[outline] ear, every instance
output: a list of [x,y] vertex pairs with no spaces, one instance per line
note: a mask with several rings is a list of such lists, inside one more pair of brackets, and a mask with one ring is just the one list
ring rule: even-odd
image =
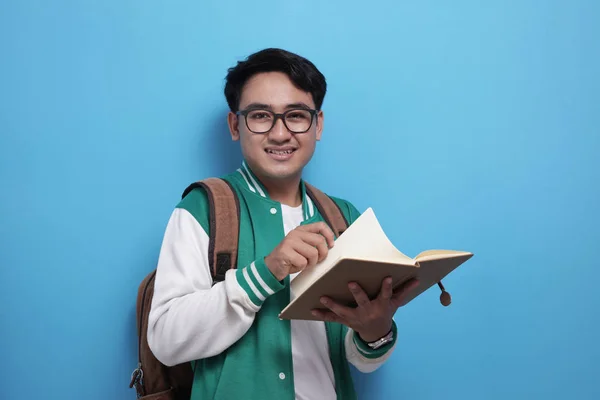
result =
[[316,140],[319,141],[321,140],[322,131],[323,131],[324,118],[324,114],[322,110],[321,110],[317,113],[316,120],[317,125],[316,128]]
[[228,119],[228,124],[231,137],[233,141],[238,141],[240,136],[239,129],[239,120],[238,116],[234,113],[229,111],[227,121]]

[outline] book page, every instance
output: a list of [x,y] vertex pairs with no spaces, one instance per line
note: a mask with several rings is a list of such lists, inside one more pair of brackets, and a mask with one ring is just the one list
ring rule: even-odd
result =
[[433,260],[464,256],[472,253],[462,251],[450,250],[429,250],[419,253],[414,259],[419,262]]
[[323,261],[312,268],[306,269],[296,276],[292,282],[292,290],[299,293],[303,291],[334,265],[340,258],[349,258],[394,263],[402,263],[410,265],[416,265],[416,261],[405,255],[394,246],[384,232],[372,209],[368,208],[335,242],[334,246],[329,250],[328,255]]

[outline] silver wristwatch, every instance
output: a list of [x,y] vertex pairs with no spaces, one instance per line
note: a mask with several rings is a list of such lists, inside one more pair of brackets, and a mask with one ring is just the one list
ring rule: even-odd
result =
[[367,344],[371,349],[375,350],[393,341],[394,337],[393,330],[391,330],[388,334],[381,338],[376,341],[368,343]]

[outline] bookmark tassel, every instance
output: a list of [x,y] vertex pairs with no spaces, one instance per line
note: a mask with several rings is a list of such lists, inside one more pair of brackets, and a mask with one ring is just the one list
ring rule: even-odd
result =
[[440,301],[442,305],[446,307],[450,305],[451,303],[451,298],[450,294],[446,291],[440,280],[438,283],[438,285],[442,292],[440,296]]

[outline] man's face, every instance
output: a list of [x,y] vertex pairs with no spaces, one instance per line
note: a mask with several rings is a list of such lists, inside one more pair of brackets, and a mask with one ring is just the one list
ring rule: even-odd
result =
[[[298,178],[301,174],[303,169],[312,157],[316,146],[316,141],[320,140],[323,124],[323,115],[320,111],[312,121],[310,129],[304,133],[291,133],[279,118],[271,130],[265,133],[254,133],[250,131],[243,116],[230,113],[228,119],[230,130],[233,140],[240,140],[242,153],[249,166],[259,178],[271,181]],[[239,108],[240,111],[250,109],[269,110],[279,114],[293,108],[303,107],[314,110],[315,105],[311,94],[298,89],[284,73],[276,72],[269,72],[255,75],[248,80],[242,91]],[[261,121],[267,114],[262,113],[253,118],[255,122]],[[292,120],[300,116],[292,116]]]

